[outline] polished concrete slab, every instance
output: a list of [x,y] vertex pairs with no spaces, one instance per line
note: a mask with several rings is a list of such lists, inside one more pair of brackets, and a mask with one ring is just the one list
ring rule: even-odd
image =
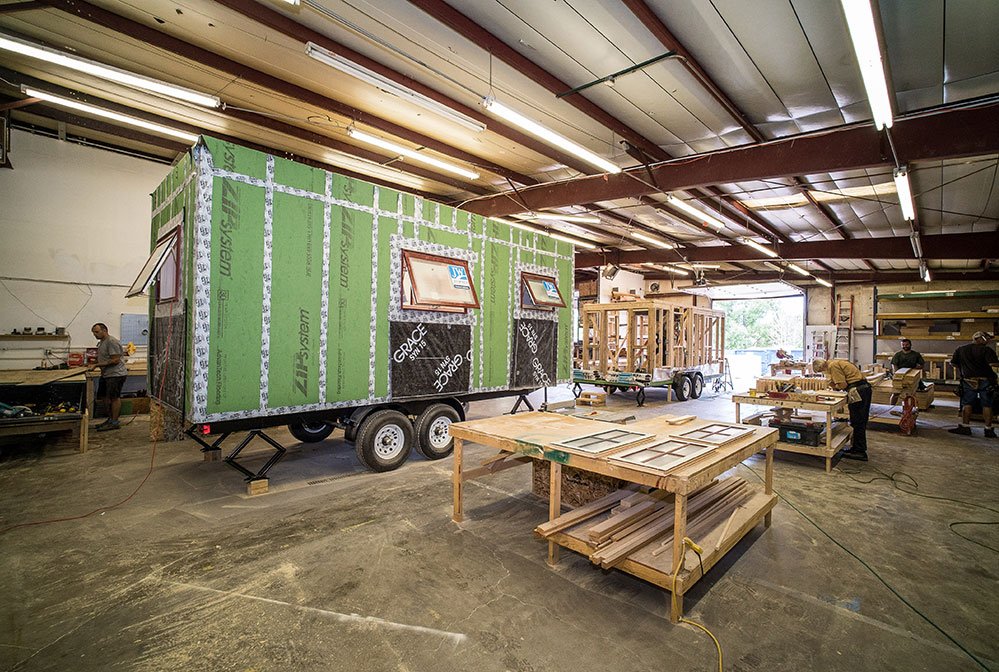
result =
[[[399,471],[378,475],[364,471],[339,431],[322,444],[297,444],[283,428],[273,435],[291,448],[272,472],[269,494],[248,497],[240,474],[221,463],[204,462],[192,441],[150,445],[147,418],[139,416],[119,432],[93,434],[92,449],[84,454],[6,445],[0,459],[0,528],[28,524],[0,534],[0,670],[520,670],[717,670],[715,647],[701,631],[666,619],[668,593],[617,571],[604,571],[566,550],[556,569],[546,567],[546,545],[530,532],[547,517],[547,504],[531,495],[529,466],[467,484],[465,523],[451,523],[450,458],[432,463],[415,454]],[[870,431],[870,463],[839,461],[828,475],[820,459],[790,454],[776,461],[775,482],[781,497],[770,529],[757,528],[685,596],[687,615],[709,627],[723,645],[725,670],[972,670],[998,666],[997,553],[953,534],[947,525],[959,521],[999,521],[999,440],[949,435],[957,405],[947,398],[921,417],[917,435],[903,438],[895,431]],[[732,421],[735,409],[725,394],[668,404],[662,391],[650,391],[645,407],[636,408],[633,395],[613,394],[607,408],[634,411],[641,417],[670,411]],[[958,532],[999,549],[997,526],[961,525]],[[508,411],[511,400],[472,404],[471,418]],[[734,471],[751,480],[762,474],[763,458],[752,458]],[[901,488],[910,477],[923,495],[955,498],[965,503],[918,497],[893,486],[892,474]],[[263,444],[245,451],[260,465],[269,455]],[[571,396],[562,387],[550,391],[551,401]],[[493,451],[473,445],[467,452],[484,458]]]

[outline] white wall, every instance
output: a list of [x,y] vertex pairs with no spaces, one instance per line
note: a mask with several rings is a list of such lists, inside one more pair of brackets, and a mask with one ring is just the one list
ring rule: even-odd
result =
[[642,297],[644,296],[645,287],[644,276],[641,274],[621,269],[617,274],[612,281],[600,276],[599,279],[599,302],[608,304],[611,300],[613,290],[625,294],[633,291],[637,296]]
[[[148,255],[150,236],[150,194],[168,173],[169,166],[14,130],[12,134],[10,157],[14,169],[0,171],[0,334],[25,327],[67,327],[74,351],[95,344],[89,328],[95,321],[107,323],[113,335],[118,335],[121,313],[147,313],[146,299],[124,299],[124,294]],[[65,348],[65,342],[16,341],[0,339],[0,368],[29,368],[37,366],[45,348]]]

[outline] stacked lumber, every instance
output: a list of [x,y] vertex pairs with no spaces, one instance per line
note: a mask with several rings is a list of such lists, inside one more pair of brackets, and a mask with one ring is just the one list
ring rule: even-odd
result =
[[591,391],[585,391],[580,393],[579,397],[576,400],[578,404],[593,406],[602,406],[606,405],[606,399],[607,395],[605,392]]
[[923,372],[921,368],[901,368],[894,372],[891,383],[894,390],[898,392],[913,392],[918,386],[919,381],[922,379]]
[[[536,528],[535,532],[545,538],[569,528],[583,525],[589,520],[610,513],[585,529],[587,542],[591,549],[590,561],[606,569],[614,567],[640,549],[659,540],[661,542],[654,555],[673,551],[674,503],[673,495],[658,490],[647,493],[620,490],[586,506],[580,507]],[[731,518],[734,512],[752,497],[752,491],[744,478],[732,477],[720,482],[713,481],[688,498],[686,536],[696,539],[705,536],[712,530]]]

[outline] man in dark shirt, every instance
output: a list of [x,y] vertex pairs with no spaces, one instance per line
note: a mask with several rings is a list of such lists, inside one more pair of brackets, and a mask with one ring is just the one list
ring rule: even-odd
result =
[[924,359],[920,353],[912,350],[912,344],[910,339],[901,339],[901,346],[902,349],[893,356],[890,363],[890,368],[893,373],[897,371],[901,368],[915,368],[922,369],[924,365]]
[[997,436],[992,425],[992,410],[993,398],[997,385],[997,374],[991,365],[999,362],[996,352],[993,348],[986,345],[990,335],[984,332],[977,332],[973,337],[973,342],[957,348],[952,358],[952,363],[961,376],[961,406],[962,420],[958,427],[947,431],[957,434],[971,435],[970,420],[973,405],[976,399],[980,400],[985,424],[984,436],[993,438]]

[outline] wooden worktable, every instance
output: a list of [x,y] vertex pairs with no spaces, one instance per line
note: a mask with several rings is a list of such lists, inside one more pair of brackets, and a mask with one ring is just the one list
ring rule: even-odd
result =
[[[638,550],[617,567],[675,593],[670,614],[672,622],[677,622],[682,614],[682,595],[713,565],[761,520],[769,528],[772,509],[777,499],[772,490],[773,447],[778,437],[778,430],[760,427],[750,434],[667,471],[656,474],[608,461],[608,457],[643,444],[633,444],[597,455],[582,455],[563,450],[552,443],[593,433],[595,429],[592,421],[548,413],[534,412],[451,424],[450,430],[454,440],[453,497],[453,521],[463,521],[463,482],[533,460],[547,460],[550,464],[549,521],[561,515],[561,467],[565,465],[673,493],[674,501],[673,554],[657,557],[645,549]],[[704,548],[700,559],[682,543],[687,527],[687,498],[731,468],[765,448],[766,462],[764,483],[748,503],[732,512],[730,525],[712,528],[699,540]],[[628,424],[627,430],[653,435],[648,444],[713,422],[698,419],[682,425],[670,425],[659,417]],[[501,452],[478,468],[466,470],[463,463],[463,444],[466,440],[496,448]],[[584,542],[568,533],[558,533],[549,538],[549,565],[558,561],[558,544],[589,556],[589,550]],[[674,570],[679,566],[680,570],[673,585]]]
[[780,407],[825,414],[825,445],[814,446],[777,440],[776,450],[825,457],[825,471],[830,474],[832,458],[852,435],[852,428],[844,424],[833,429],[833,419],[836,414],[843,412],[847,405],[846,394],[831,393],[827,396],[836,396],[835,400],[822,401],[816,400],[805,401],[773,398],[765,396],[752,396],[748,393],[732,394],[732,400],[735,404],[736,422],[743,422],[747,424],[760,424],[761,418],[767,412],[762,412],[743,419],[741,415],[741,404],[763,405],[772,408]]

